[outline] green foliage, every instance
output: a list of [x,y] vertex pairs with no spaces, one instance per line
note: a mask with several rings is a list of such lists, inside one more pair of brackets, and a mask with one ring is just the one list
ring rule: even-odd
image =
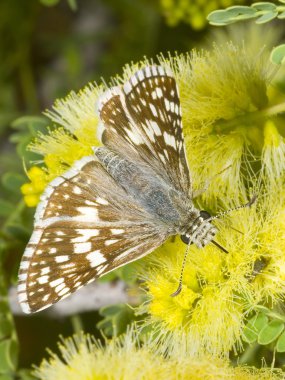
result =
[[100,309],[100,315],[104,318],[99,322],[97,324],[97,328],[103,331],[105,335],[109,337],[113,336],[117,336],[125,332],[129,323],[135,320],[135,315],[133,309],[128,305],[122,304],[113,305],[104,307]]
[[282,44],[272,50],[271,55],[271,61],[278,65],[284,64],[285,62],[285,44]]
[[[250,19],[255,19],[256,24],[263,24],[268,22],[276,18],[281,19],[285,19],[285,5],[276,4],[269,2],[258,2],[252,4],[249,6],[231,6],[224,10],[216,10],[210,13],[207,17],[208,20],[211,25],[219,26],[223,26],[231,24],[236,22],[245,20]],[[273,63],[277,65],[285,64],[285,45],[279,45],[272,50],[270,58]],[[284,1],[280,0],[278,1],[284,4]]]
[[267,307],[259,306],[257,310],[256,314],[248,320],[243,332],[243,338],[246,343],[252,344],[256,342],[260,345],[264,346],[269,345],[273,345],[272,347],[278,352],[285,352],[285,317],[284,315],[266,308]]
[[270,21],[275,18],[284,18],[285,6],[276,4],[269,2],[257,2],[259,3],[254,3],[249,6],[233,6],[229,7],[224,10],[217,10],[210,13],[207,17],[208,20],[211,25],[222,26],[232,24],[232,23],[248,19],[255,19],[256,24],[262,24]]

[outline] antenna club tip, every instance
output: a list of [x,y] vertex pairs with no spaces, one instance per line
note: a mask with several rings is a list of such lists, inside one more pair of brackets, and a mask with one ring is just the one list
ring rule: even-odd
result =
[[169,296],[174,297],[175,297],[181,293],[182,288],[182,284],[179,284],[179,285],[176,291]]

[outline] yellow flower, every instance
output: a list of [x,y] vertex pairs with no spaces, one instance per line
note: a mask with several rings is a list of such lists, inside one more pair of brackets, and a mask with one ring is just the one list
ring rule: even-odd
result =
[[[263,154],[263,127],[260,127],[259,116],[259,109],[266,106],[268,82],[272,75],[272,69],[263,63],[268,53],[263,47],[263,40],[254,36],[255,49],[254,54],[244,45],[223,42],[214,46],[212,50],[198,52],[194,51],[190,54],[165,58],[159,57],[159,63],[172,68],[176,77],[180,93],[186,146],[195,189],[202,188],[209,179],[222,172],[211,181],[209,190],[202,195],[203,202],[213,205],[223,193],[232,198],[237,197],[243,187],[243,179],[240,175],[240,170],[246,170],[248,159],[254,154],[262,158],[268,157]],[[98,117],[95,111],[97,99],[105,88],[90,84],[77,94],[73,92],[65,99],[56,101],[52,111],[47,111],[46,114],[56,126],[49,130],[47,135],[41,134],[30,147],[31,150],[44,156],[44,161],[47,167],[47,178],[51,180],[62,173],[77,160],[92,153],[92,147],[100,144],[96,136]],[[114,78],[113,83],[121,84],[139,67],[149,64],[147,60],[131,66],[126,66],[122,76]],[[246,43],[252,46],[251,36]],[[261,59],[255,59],[258,54]]]
[[59,346],[60,357],[50,352],[50,358],[43,360],[39,368],[35,370],[34,375],[40,380],[60,380],[64,379],[73,380],[178,380],[208,380],[217,379],[224,380],[228,379],[245,380],[275,380],[283,378],[281,371],[274,371],[268,368],[258,369],[247,367],[231,367],[228,361],[208,356],[197,358],[190,358],[183,354],[171,357],[166,357],[153,353],[149,348],[147,342],[143,345],[138,343],[138,337],[133,333],[127,333],[124,337],[107,342],[105,348],[87,336],[82,335],[62,341]]
[[[260,197],[257,204],[248,209],[232,212],[230,216],[215,223],[219,230],[216,240],[229,251],[228,255],[211,244],[200,250],[191,245],[188,255],[181,293],[175,297],[169,296],[176,290],[186,245],[179,242],[179,238],[167,242],[154,253],[145,259],[145,265],[141,271],[145,284],[146,294],[149,301],[139,308],[149,313],[149,318],[146,322],[147,325],[153,325],[158,335],[155,344],[160,343],[162,352],[174,352],[184,345],[183,350],[193,356],[206,352],[216,355],[227,355],[230,350],[239,351],[242,347],[242,335],[246,316],[253,311],[256,305],[267,305],[269,298],[274,306],[282,302],[285,291],[285,255],[285,225],[284,221],[285,209],[285,192],[282,188],[276,188],[272,194],[266,194],[266,187],[261,190],[267,197]],[[256,270],[256,263],[263,263],[260,272]],[[234,205],[225,203],[227,209]],[[230,226],[242,232],[234,231]]]
[[47,185],[48,181],[47,180],[47,176],[44,170],[36,166],[32,166],[28,171],[27,174],[31,182],[30,183],[26,183],[21,186],[21,191],[24,196],[24,200],[28,207],[35,207],[39,201],[40,197],[41,194]]
[[280,134],[274,121],[269,120],[264,123],[264,143],[262,155],[262,159],[264,175],[267,180],[274,185],[279,181],[283,174],[285,169],[285,159],[284,161],[285,153],[285,145],[284,138]]

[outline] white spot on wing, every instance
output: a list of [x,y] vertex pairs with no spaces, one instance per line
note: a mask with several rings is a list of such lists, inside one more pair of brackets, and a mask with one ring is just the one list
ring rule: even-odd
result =
[[70,242],[75,243],[79,243],[88,241],[91,238],[99,235],[99,231],[94,229],[77,229],[76,232],[79,236],[70,240],[72,241]]
[[175,148],[176,146],[176,141],[174,136],[166,132],[165,131],[163,135],[166,143],[166,144],[171,146]]
[[21,305],[21,307],[24,313],[28,314],[32,311],[31,310],[27,302],[22,302]]
[[37,279],[37,281],[39,284],[43,284],[48,283],[49,279],[49,276],[45,275],[41,276]]
[[84,207],[77,207],[77,209],[76,210],[81,214],[74,217],[73,216],[73,220],[87,222],[93,222],[97,219],[98,213],[97,209],[94,207],[86,207],[82,206]]
[[77,254],[85,253],[90,251],[92,247],[92,244],[89,242],[85,242],[83,243],[75,243],[74,246],[74,253],[79,253]]
[[100,197],[97,197],[96,200],[97,203],[104,205],[108,205],[108,201]]
[[111,240],[106,240],[105,243],[106,247],[107,246],[114,244],[120,240],[117,239],[109,239]]
[[55,287],[62,283],[64,283],[64,278],[59,278],[55,280],[50,282],[50,286],[52,287]]
[[112,229],[110,230],[112,234],[116,235],[117,234],[121,234],[125,232],[125,230],[123,229]]
[[163,97],[163,93],[160,87],[159,86],[156,90],[156,95],[157,93],[158,98],[162,98]]
[[91,252],[85,257],[89,260],[90,264],[91,267],[95,267],[105,262],[106,262],[106,260],[103,254],[98,250]]
[[61,263],[69,260],[69,256],[67,255],[59,255],[61,256],[57,256],[56,255],[55,260],[57,263]]
[[158,115],[157,111],[155,107],[151,102],[149,105],[149,106],[153,115],[153,116],[158,117]]

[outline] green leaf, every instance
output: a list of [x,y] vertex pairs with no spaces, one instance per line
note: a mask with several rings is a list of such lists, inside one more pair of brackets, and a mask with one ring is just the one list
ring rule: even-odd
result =
[[27,130],[27,127],[31,127],[38,128],[46,127],[48,123],[48,119],[46,117],[42,116],[22,116],[13,121],[11,125],[14,129],[21,130]]
[[278,11],[270,11],[260,17],[256,20],[256,24],[262,24],[270,21],[278,16]]
[[118,275],[125,283],[130,284],[134,284],[137,280],[137,263],[131,263],[129,264],[124,266],[120,268],[119,269]]
[[211,25],[220,26],[226,25],[229,23],[231,23],[230,16],[227,12],[226,10],[218,10],[210,13],[207,17],[207,19]]
[[1,199],[0,200],[0,216],[2,216],[6,217],[10,215],[14,210],[15,206],[11,203],[5,200]]
[[0,372],[4,373],[8,371],[12,371],[16,370],[17,365],[18,353],[18,346],[17,342],[13,339],[9,339],[0,342],[0,361],[1,365],[0,368]]
[[256,12],[253,8],[246,6],[234,6],[230,7],[225,10],[220,10],[214,11],[209,14],[207,18],[210,23],[210,24],[220,26],[229,24],[238,21],[256,17]]
[[26,240],[28,239],[30,235],[30,231],[24,227],[19,223],[14,222],[12,223],[7,225],[6,227],[6,231],[11,235],[16,238],[20,240]]
[[285,330],[279,337],[277,342],[276,347],[277,352],[285,352]]
[[266,326],[268,321],[268,317],[263,313],[260,313],[251,318],[247,323],[243,332],[243,338],[246,342],[251,343],[255,342],[257,339],[259,332]]
[[274,341],[281,334],[284,329],[284,323],[280,321],[273,320],[265,326],[263,328],[260,332],[258,336],[258,343],[262,345],[266,345]]
[[117,305],[113,305],[104,307],[99,310],[100,315],[104,317],[101,321],[97,323],[97,328],[104,331],[107,336],[117,336],[125,332],[128,324],[132,322],[135,318],[133,310],[127,305],[123,304],[119,304]]
[[271,53],[270,59],[274,64],[279,65],[284,64],[285,62],[285,43],[274,48]]
[[5,173],[2,177],[2,183],[4,187],[14,193],[20,193],[20,187],[26,182],[26,178],[22,175],[18,173],[8,172],[9,173]]
[[258,3],[254,3],[250,6],[257,10],[262,11],[275,11],[276,9],[276,5],[272,3],[268,2],[256,2]]
[[234,22],[248,19],[256,17],[256,12],[253,8],[245,6],[234,6],[227,8],[227,10],[226,10],[229,16],[231,22]]
[[285,11],[281,13],[276,17],[279,19],[284,19],[285,17]]

